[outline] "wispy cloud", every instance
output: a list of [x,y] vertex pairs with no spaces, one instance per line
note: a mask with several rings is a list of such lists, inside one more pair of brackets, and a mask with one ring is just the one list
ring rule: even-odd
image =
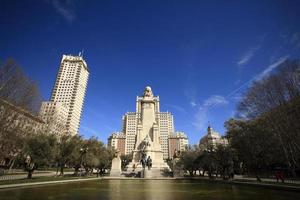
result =
[[272,71],[289,58],[289,55],[285,55],[285,56],[280,57],[277,61],[271,64],[264,69],[261,73],[257,74],[249,80],[240,85],[240,86],[229,93],[225,98],[228,99],[233,96],[234,96],[244,88],[248,86],[254,81],[259,81],[268,76],[269,76]]
[[208,109],[204,107],[202,107],[200,106],[197,111],[195,115],[194,116],[193,126],[198,130],[203,130],[207,124],[208,122]]
[[273,63],[270,65],[263,71],[259,74],[254,77],[253,80],[259,81],[260,80],[270,75],[271,72],[281,64],[287,60],[289,56],[290,55],[285,55],[287,56],[284,56],[280,58],[274,63]]
[[[184,92],[185,95],[189,101],[191,106],[194,107],[197,105],[195,98],[197,93],[194,84],[190,83],[189,83]],[[187,80],[187,82],[192,82],[189,80]]]
[[261,47],[261,45],[257,45],[259,46],[252,47],[247,50],[239,59],[237,63],[238,67],[239,65],[240,67],[245,65],[248,64],[255,54]]
[[197,103],[193,100],[191,100],[190,103],[191,106],[193,107],[197,106]]
[[228,104],[228,102],[225,97],[224,97],[220,95],[213,95],[203,101],[203,103],[197,107],[197,111],[194,116],[194,122],[192,123],[198,131],[204,129],[208,122],[208,117],[210,109],[217,106],[220,106]]
[[258,37],[258,43],[257,41],[256,45],[253,45],[246,50],[241,56],[238,60],[236,64],[241,68],[242,67],[248,64],[253,58],[258,50],[260,50],[263,45],[264,42],[266,37],[267,37],[267,34],[264,34]]
[[178,105],[170,104],[165,104],[165,106],[173,109],[183,113],[186,114],[187,112],[184,108]]
[[51,4],[59,14],[63,16],[69,23],[73,22],[76,16],[75,15],[75,8],[74,1],[70,0],[50,0]]
[[228,103],[228,102],[223,96],[217,95],[213,95],[211,96],[207,99],[204,101],[203,106],[205,107],[209,107],[219,105],[223,105]]
[[195,115],[194,116],[194,120],[193,125],[194,125],[196,129],[200,130],[204,129],[208,122],[209,118],[208,118],[210,111],[210,109],[216,106],[220,106],[225,105],[229,103],[229,99],[233,99],[237,101],[239,101],[242,97],[239,92],[244,88],[248,86],[255,81],[259,81],[263,79],[264,78],[269,76],[271,72],[279,66],[289,58],[289,54],[281,57],[275,62],[266,67],[261,73],[257,74],[237,88],[230,92],[227,96],[215,95],[210,96],[210,97],[203,101],[203,103],[197,107],[197,111]]
[[100,132],[96,130],[86,126],[82,125],[81,124],[81,129],[94,136],[96,136],[100,134]]

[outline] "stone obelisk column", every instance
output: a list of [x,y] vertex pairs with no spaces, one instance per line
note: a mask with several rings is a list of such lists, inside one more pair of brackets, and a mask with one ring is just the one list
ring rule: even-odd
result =
[[160,143],[159,139],[160,135],[158,122],[156,116],[157,111],[158,113],[159,104],[157,106],[158,98],[154,97],[151,89],[148,85],[145,89],[144,94],[142,98],[139,97],[137,108],[138,106],[140,109],[140,121],[138,122],[135,149],[133,152],[133,159],[132,163],[135,163],[135,166],[141,166],[139,164],[143,156],[147,158],[150,156],[152,160],[152,168],[158,170],[158,172],[163,168],[168,168],[168,165],[164,161]]

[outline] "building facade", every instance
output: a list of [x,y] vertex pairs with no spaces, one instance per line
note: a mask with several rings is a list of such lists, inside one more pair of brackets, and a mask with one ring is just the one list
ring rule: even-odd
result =
[[5,100],[1,99],[0,100],[0,117],[1,131],[5,132],[6,131],[11,131],[27,133],[36,133],[41,130],[45,127],[45,122],[39,116],[35,115],[28,111]]
[[[80,53],[79,56],[65,55],[62,57],[59,69],[52,93],[50,102],[45,102],[42,108],[41,113],[46,114],[48,118],[49,114],[48,111],[53,112],[51,111],[55,110],[61,113],[67,112],[65,121],[66,121],[65,125],[67,130],[72,134],[77,134],[79,129],[80,121],[81,116],[88,82],[89,72],[87,65]],[[57,110],[62,109],[61,112]],[[52,108],[56,106],[58,108]],[[64,114],[60,115],[63,116]]]
[[44,133],[45,127],[45,123],[40,117],[21,107],[13,104],[5,100],[0,98],[0,139],[1,143],[0,148],[1,151],[0,156],[0,167],[6,167],[10,166],[14,163],[14,159],[18,156],[22,149],[21,144],[19,146],[18,142],[11,142],[12,138],[16,136],[16,134],[25,136],[32,134]]
[[159,115],[159,121],[160,139],[161,146],[163,153],[163,158],[166,159],[170,157],[171,156],[169,153],[169,135],[170,137],[173,133],[174,135],[174,127],[173,116],[171,113],[167,112],[160,112]]
[[176,132],[176,133],[169,136],[169,155],[171,159],[173,157],[175,152],[178,151],[185,151],[187,149],[188,145],[188,139],[187,135],[183,132]]
[[118,150],[120,155],[125,155],[125,144],[126,136],[121,132],[114,132],[108,139],[108,146],[109,146],[115,149],[116,150]]
[[58,135],[66,132],[67,131],[66,126],[68,113],[68,109],[67,108],[63,103],[59,102],[43,101],[45,102],[42,102],[39,115],[44,120],[48,127],[51,133],[56,134]]
[[228,140],[220,135],[218,132],[214,131],[212,127],[209,125],[207,129],[207,132],[205,136],[201,138],[199,142],[199,146],[200,150],[204,151],[205,150],[213,150],[219,145],[226,145],[228,144]]

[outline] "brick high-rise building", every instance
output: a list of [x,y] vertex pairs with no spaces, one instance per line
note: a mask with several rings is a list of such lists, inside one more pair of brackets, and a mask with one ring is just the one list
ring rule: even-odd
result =
[[171,159],[174,155],[175,151],[185,151],[187,149],[188,145],[188,140],[187,135],[182,132],[176,132],[176,133],[169,136],[169,155]]

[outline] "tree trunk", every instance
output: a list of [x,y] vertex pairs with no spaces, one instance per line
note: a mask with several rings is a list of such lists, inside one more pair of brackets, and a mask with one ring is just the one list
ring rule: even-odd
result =
[[27,180],[28,179],[32,179],[33,170],[28,170]]
[[256,174],[256,178],[258,182],[262,182],[262,181],[258,174]]
[[63,163],[60,167],[60,175],[63,176],[64,174],[64,167]]
[[9,173],[11,173],[11,171],[14,165],[15,159],[16,158],[13,158],[10,164],[10,166],[8,172]]

